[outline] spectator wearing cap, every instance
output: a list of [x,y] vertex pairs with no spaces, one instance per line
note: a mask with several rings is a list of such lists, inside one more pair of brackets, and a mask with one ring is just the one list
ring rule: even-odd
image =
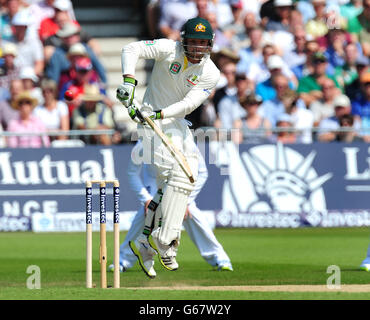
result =
[[18,117],[18,110],[14,109],[12,106],[13,103],[17,97],[23,90],[23,84],[21,80],[19,79],[15,79],[10,82],[10,89],[9,87],[10,94],[9,98],[5,100],[1,100],[0,103],[0,123],[3,129],[6,130],[11,120],[12,120]]
[[273,142],[279,142],[285,144],[289,144],[296,143],[298,142],[296,129],[295,131],[294,127],[294,123],[291,115],[290,115],[286,113],[282,113],[278,118],[276,122],[276,126],[277,130],[276,134],[272,135],[271,140]]
[[[282,59],[277,53],[276,47],[270,44],[266,44],[262,50],[262,54],[263,58],[261,62],[257,63],[258,62],[253,62],[250,67],[247,73],[247,77],[252,80],[257,84],[265,81],[271,77],[271,69],[280,69],[283,74],[291,80],[293,84],[297,83],[297,79],[295,77],[293,73]],[[274,58],[270,59],[271,56],[274,56]]]
[[252,92],[248,92],[243,96],[241,97],[239,102],[245,111],[245,116],[235,120],[233,124],[233,127],[238,130],[237,133],[232,136],[233,141],[238,144],[243,143],[251,143],[255,144],[267,142],[269,137],[271,134],[271,125],[268,119],[264,118],[259,111],[260,106],[262,103],[262,98]]
[[227,83],[227,79],[223,73],[222,72],[222,67],[230,62],[236,64],[239,62],[240,58],[238,54],[233,50],[229,48],[221,48],[219,51],[215,52],[211,52],[211,53],[210,57],[217,67],[221,72],[220,78],[216,86],[216,90],[217,89],[224,87]]
[[[70,62],[67,56],[69,49],[75,44],[81,42],[80,32],[80,28],[76,24],[72,23],[66,23],[56,34],[62,41],[62,45],[56,48],[49,61],[45,71],[46,76],[51,79],[58,83],[62,72],[67,71],[70,67]],[[92,63],[93,68],[98,73],[100,80],[105,85],[107,81],[105,69],[93,51],[88,44],[84,43],[83,44]]]
[[[41,83],[41,87],[43,96],[44,103],[37,106],[34,110],[34,115],[40,119],[44,124],[48,132],[49,131],[68,131],[70,127],[69,113],[67,104],[63,101],[57,99],[58,94],[58,90],[57,85],[53,80],[47,79],[43,79]],[[56,139],[63,140],[67,139],[67,136],[63,135],[57,136],[51,136],[50,139],[51,141]]]
[[313,69],[312,73],[308,75],[301,78],[298,85],[297,91],[300,95],[302,100],[304,101],[306,105],[310,105],[314,101],[323,98],[322,87],[322,83],[325,78],[329,78],[333,80],[335,84],[340,92],[340,87],[336,80],[333,76],[327,74],[327,68],[328,64],[327,61],[327,57],[321,52],[316,52],[312,57],[312,61]]
[[266,30],[269,31],[289,31],[290,27],[289,26],[291,12],[294,6],[293,1],[291,0],[274,0],[274,8],[278,19],[276,20],[270,19],[266,25]]
[[[351,114],[351,102],[347,96],[341,94],[336,97],[334,101],[334,115],[330,117],[323,119],[319,124],[319,129],[317,133],[317,139],[322,142],[328,142],[336,140],[337,130],[339,129],[340,125],[339,119],[344,115],[348,115]],[[355,120],[354,128],[357,130],[360,128],[361,124],[359,121]]]
[[242,97],[249,91],[253,90],[251,83],[246,77],[245,74],[237,74],[235,81],[236,89],[236,93],[232,95],[225,96],[219,103],[217,111],[217,120],[215,124],[215,127],[229,130],[233,128],[233,124],[235,120],[245,117],[245,111],[242,107],[239,102]]
[[97,56],[100,54],[100,46],[98,42],[85,31],[81,27],[77,21],[73,19],[67,8],[71,6],[70,0],[56,0],[53,5],[55,8],[55,14],[52,18],[48,18],[43,21],[40,26],[39,34],[45,48],[45,59],[47,62],[54,52],[55,48],[62,46],[62,39],[57,36],[57,32],[64,27],[67,23],[73,23],[79,28],[80,32],[80,41],[87,44],[93,51]]
[[[283,73],[283,69],[285,65],[281,57],[277,55],[273,55],[268,58],[267,65],[268,69],[270,73],[270,77],[263,82],[257,84],[256,89],[256,93],[261,96],[263,100],[271,100],[275,99],[276,95],[276,91],[273,84],[273,78],[278,75]],[[289,80],[289,87],[292,88],[296,87],[297,79],[293,76],[293,81]]]
[[233,17],[233,24],[241,24],[243,20],[242,18],[243,16],[243,1],[241,0],[230,0],[230,6]]
[[54,9],[54,15],[51,17],[47,17],[43,19],[40,23],[38,31],[39,35],[41,41],[45,44],[46,39],[56,34],[59,29],[67,22],[75,23],[79,27],[79,23],[70,16],[69,11],[72,7],[72,4],[70,0],[54,0],[52,6]]
[[360,79],[365,73],[370,72],[370,61],[368,57],[367,57],[362,56],[358,57],[355,64],[358,77],[350,84],[345,86],[345,93],[351,100],[351,101],[357,98],[357,96],[361,95],[361,93],[359,89],[361,84]]
[[292,71],[295,75],[297,77],[298,81],[303,77],[308,75],[312,73],[314,69],[313,64],[313,55],[317,53],[319,50],[319,46],[316,40],[307,40],[305,44],[304,52],[306,57],[305,62],[304,64],[295,66],[296,67],[292,67]]
[[[57,0],[36,0],[38,1],[32,3],[29,7],[30,12],[31,11],[32,15],[34,18],[36,29],[38,30],[40,26],[41,21],[47,18],[51,18],[54,16],[56,7],[54,4],[58,2]],[[73,7],[72,2],[71,0],[66,0],[70,3],[68,11],[68,14],[71,20],[76,20],[76,19]],[[57,4],[57,6],[59,6],[60,7],[61,6]],[[66,6],[64,3],[64,7]]]
[[75,77],[69,81],[65,83],[59,92],[59,100],[63,100],[66,91],[70,89],[73,93],[74,100],[68,102],[69,113],[71,117],[72,116],[74,109],[78,107],[81,103],[81,97],[84,92],[85,85],[89,85],[94,84],[98,86],[98,83],[90,76],[93,71],[91,60],[87,57],[82,57],[76,61],[75,68]]
[[277,14],[274,4],[274,0],[266,0],[268,1],[264,1],[260,6],[259,11],[259,15],[261,19],[261,27],[265,28],[266,24],[270,21],[279,21],[279,17]]
[[285,113],[291,116],[293,127],[296,131],[297,141],[299,143],[303,143],[307,144],[312,143],[312,129],[314,125],[314,119],[313,112],[306,108],[298,108],[299,99],[299,95],[293,90],[288,89],[282,96],[281,100],[285,108]]
[[309,109],[313,112],[315,126],[317,126],[323,119],[328,118],[334,116],[335,110],[334,102],[339,93],[336,89],[335,84],[333,80],[329,78],[324,78],[321,88],[323,94],[322,98],[318,99],[314,101],[309,105]]
[[352,102],[352,113],[357,121],[361,121],[361,126],[364,130],[362,134],[364,137],[365,141],[370,142],[370,72],[368,71],[361,76],[360,81],[360,88],[361,92],[357,98]]
[[44,70],[44,61],[43,46],[36,33],[31,31],[33,30],[29,28],[32,25],[33,21],[32,17],[28,9],[23,9],[15,14],[12,20],[12,25],[14,29],[14,36],[15,36],[18,53],[15,64],[21,68],[26,67],[33,67],[36,75],[41,76]]
[[[243,18],[246,14],[243,14],[243,4],[242,0],[231,0],[230,3],[231,13],[232,11],[233,22],[227,25],[223,28],[223,32],[224,31],[226,36],[230,39],[234,39],[239,38],[239,35],[241,35],[245,34],[246,30],[245,29]],[[234,45],[234,40],[232,40],[232,41]],[[235,43],[237,46],[238,44],[239,43]],[[235,48],[235,46],[232,47]]]
[[286,54],[284,53],[290,51],[294,48],[294,42],[293,31],[299,28],[304,28],[302,16],[299,11],[295,10],[295,4],[290,0],[277,0],[273,3],[276,3],[275,9],[277,12],[279,17],[278,21],[269,21],[265,28],[267,32],[270,37],[269,41],[274,44],[277,49],[277,53],[280,55]]
[[17,55],[17,49],[15,44],[11,43],[7,43],[3,46],[2,51],[2,55],[4,60],[4,64],[0,67],[0,87],[7,91],[9,91],[11,81],[19,78],[19,72],[20,72],[19,68],[15,64],[15,59]]
[[[13,148],[37,148],[50,146],[49,136],[41,134],[46,133],[46,128],[40,119],[33,115],[33,111],[37,104],[37,101],[27,90],[19,94],[12,104],[13,108],[19,111],[17,119],[11,120],[7,129],[8,132],[15,133],[26,134],[19,136],[12,136],[8,137],[7,146]],[[38,133],[42,135],[27,135],[27,133],[33,134]]]
[[[82,43],[77,43],[72,45],[69,50],[67,54],[68,59],[70,62],[70,68],[62,73],[60,77],[60,80],[58,85],[59,91],[64,87],[65,83],[75,79],[77,73],[76,68],[83,68],[80,62],[85,60],[80,60],[83,58],[89,58],[87,51],[85,47]],[[90,77],[89,82],[99,82],[99,77],[95,70],[89,72]],[[79,67],[77,65],[79,61]]]
[[[114,122],[112,110],[102,102],[103,97],[100,92],[98,87],[95,85],[87,85],[84,89],[84,93],[81,98],[82,102],[80,106],[73,111],[73,116],[72,121],[73,125],[73,129],[82,130],[90,129],[93,130],[114,129]],[[103,135],[96,135],[87,137],[85,136],[80,138],[89,144],[99,144],[108,145],[112,144],[112,138],[105,134]]]
[[33,68],[31,67],[25,67],[20,70],[20,73],[19,77],[22,81],[24,90],[29,91],[32,96],[36,99],[37,99],[38,104],[43,104],[44,102],[42,92],[40,87],[39,86],[39,78],[35,73]]
[[365,56],[370,56],[370,22],[369,24],[370,18],[370,0],[363,0],[362,5],[363,11],[359,15],[352,18],[348,20],[348,26],[347,30],[352,34],[355,40],[359,41],[362,46],[363,51]]

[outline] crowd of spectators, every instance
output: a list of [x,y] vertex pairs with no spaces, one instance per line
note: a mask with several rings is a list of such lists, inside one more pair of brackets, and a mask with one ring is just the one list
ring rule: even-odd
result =
[[[193,124],[192,128],[207,127],[236,131],[232,138],[236,143],[249,142],[281,141],[285,143],[310,143],[314,141],[370,141],[370,0],[147,0],[146,20],[149,39],[164,37],[180,41],[181,26],[190,18],[199,16],[209,20],[215,32],[215,36],[211,58],[221,71],[220,81],[208,100],[187,117]],[[126,142],[117,130],[113,109],[114,102],[107,95],[107,74],[100,60],[99,43],[82,29],[76,18],[71,0],[0,0],[0,130],[18,133],[55,133],[50,135],[15,135],[1,139],[0,147],[50,146],[57,140],[67,140],[73,138],[65,132],[72,130],[90,129],[94,130],[115,129],[115,135],[93,135],[76,137],[88,144],[114,144]],[[63,94],[69,89],[74,99],[66,102]]]
[[152,37],[165,37],[180,41],[180,28],[185,21],[197,15],[209,19],[215,31],[212,59],[221,71],[221,79],[211,98],[195,113],[187,117],[196,127],[209,126],[237,131],[233,139],[237,143],[245,142],[256,143],[271,141],[281,141],[285,143],[310,143],[314,141],[370,141],[370,0],[216,0],[150,0],[147,11],[147,20]]
[[[56,141],[76,139],[85,143],[107,145],[120,142],[120,135],[97,135],[73,136],[69,134],[73,130],[88,129],[93,130],[116,129],[112,108],[114,103],[107,95],[107,77],[106,72],[100,60],[100,48],[97,41],[84,31],[76,19],[71,0],[1,0],[0,6],[0,130],[10,133],[1,139],[1,147],[48,147]],[[71,101],[64,100],[64,94],[68,89],[73,93]]]

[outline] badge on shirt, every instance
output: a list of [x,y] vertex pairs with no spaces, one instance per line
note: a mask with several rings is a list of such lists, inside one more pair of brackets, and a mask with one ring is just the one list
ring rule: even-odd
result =
[[143,42],[145,43],[144,44],[148,46],[154,45],[156,42],[156,40],[147,40]]
[[190,87],[195,86],[199,81],[198,75],[193,75],[193,74],[185,80],[188,82],[187,86]]
[[181,68],[181,64],[178,62],[173,62],[170,67],[170,72],[173,74],[178,74]]

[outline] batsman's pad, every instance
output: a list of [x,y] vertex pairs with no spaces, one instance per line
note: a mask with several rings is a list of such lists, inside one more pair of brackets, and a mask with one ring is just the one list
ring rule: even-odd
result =
[[[175,241],[179,241],[181,234],[181,229],[188,202],[189,195],[194,189],[194,184],[190,183],[187,177],[176,163],[168,179],[165,187],[163,191],[162,201],[157,209],[156,214],[154,230],[152,236],[157,238],[160,243],[164,245],[169,245]],[[186,157],[194,173],[197,173],[198,163],[197,154],[193,154]],[[194,178],[196,179],[196,174]]]

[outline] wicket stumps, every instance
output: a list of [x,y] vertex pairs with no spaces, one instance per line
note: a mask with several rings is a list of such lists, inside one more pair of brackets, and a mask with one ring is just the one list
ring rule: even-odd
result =
[[100,194],[99,198],[100,204],[99,208],[100,216],[100,260],[99,258],[101,269],[100,278],[101,288],[107,288],[107,275],[106,271],[107,257],[106,234],[106,184],[113,184],[113,203],[114,247],[114,281],[113,288],[120,288],[119,252],[120,243],[119,236],[119,180],[114,180],[110,181],[106,180],[92,180],[86,182],[86,288],[93,288],[92,279],[92,204],[93,184],[100,184]]

